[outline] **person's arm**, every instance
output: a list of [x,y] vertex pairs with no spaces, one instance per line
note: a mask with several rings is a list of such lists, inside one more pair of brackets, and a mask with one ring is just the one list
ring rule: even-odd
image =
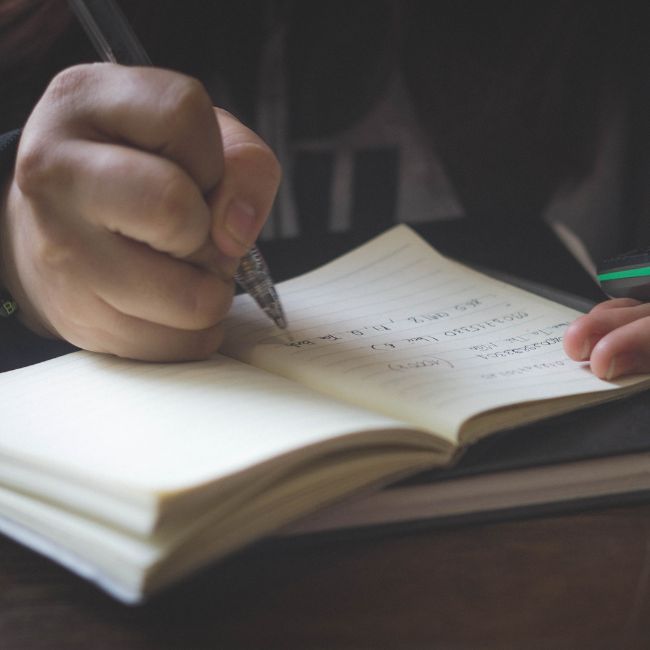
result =
[[183,75],[161,69],[127,68],[107,63],[70,68],[55,78],[32,113],[22,132],[13,174],[7,186],[0,211],[0,243],[2,247],[2,283],[18,303],[21,321],[40,336],[60,338],[85,349],[150,360],[202,359],[217,350],[222,338],[221,322],[230,305],[237,262],[255,240],[272,205],[281,174],[275,156],[257,136],[228,113],[213,108],[201,84]]

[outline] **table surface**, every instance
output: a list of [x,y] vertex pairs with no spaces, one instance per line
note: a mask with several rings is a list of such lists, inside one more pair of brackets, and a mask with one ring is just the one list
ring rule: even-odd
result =
[[254,547],[206,570],[139,607],[123,606],[67,571],[11,541],[0,538],[0,647],[7,650],[66,649],[97,650],[255,648],[345,649],[432,648],[474,650],[510,649],[646,649],[650,647],[650,503],[567,515],[421,531],[362,540],[346,539],[316,544],[286,543]]

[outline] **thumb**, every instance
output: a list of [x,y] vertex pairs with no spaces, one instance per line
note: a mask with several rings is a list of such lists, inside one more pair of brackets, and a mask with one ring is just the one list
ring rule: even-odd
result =
[[236,258],[243,257],[254,244],[271,210],[281,178],[281,168],[275,155],[259,136],[223,109],[215,109],[222,133],[224,166],[221,180],[209,199],[213,217],[212,228],[212,240],[223,255]]

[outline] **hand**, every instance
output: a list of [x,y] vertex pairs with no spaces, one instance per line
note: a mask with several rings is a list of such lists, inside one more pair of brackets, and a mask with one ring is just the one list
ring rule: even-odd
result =
[[563,347],[570,358],[580,361],[589,361],[592,370],[598,377],[609,380],[627,374],[650,372],[650,304],[627,298],[607,300],[593,308],[589,313],[579,318],[570,325],[565,334]]
[[96,64],[69,68],[54,79],[25,125],[18,151],[14,177],[7,188],[0,223],[2,280],[18,304],[23,321],[40,335],[60,337],[86,349],[146,360],[200,359],[217,350],[223,336],[220,324],[230,305],[238,260],[253,244],[272,205],[280,177],[278,161],[261,139],[226,112],[214,108],[200,83],[175,72],[151,68],[129,68],[111,64]]

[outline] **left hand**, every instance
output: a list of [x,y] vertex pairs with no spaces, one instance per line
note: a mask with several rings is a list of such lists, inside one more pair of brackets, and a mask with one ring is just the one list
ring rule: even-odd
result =
[[564,349],[569,357],[578,361],[589,361],[592,370],[598,377],[609,380],[625,375],[650,372],[650,303],[645,303],[629,298],[618,298],[605,301],[597,305],[589,312],[572,323],[567,330],[564,337]]

